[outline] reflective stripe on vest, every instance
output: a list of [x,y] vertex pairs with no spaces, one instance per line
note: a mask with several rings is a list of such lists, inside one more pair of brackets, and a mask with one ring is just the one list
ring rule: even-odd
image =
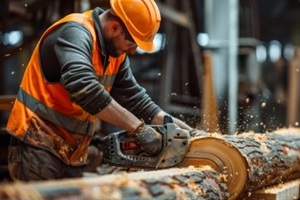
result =
[[32,111],[36,113],[41,117],[47,120],[52,122],[54,124],[64,128],[70,131],[85,135],[93,135],[93,128],[95,123],[90,121],[80,121],[70,117],[61,114],[48,107],[43,103],[39,101],[30,95],[24,90],[21,87],[18,93],[17,98],[17,99]]

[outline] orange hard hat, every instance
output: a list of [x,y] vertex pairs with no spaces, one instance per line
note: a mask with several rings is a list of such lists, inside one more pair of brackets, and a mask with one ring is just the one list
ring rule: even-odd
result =
[[159,10],[154,0],[110,0],[110,4],[112,9],[115,13],[122,21],[125,25],[128,31],[134,40],[140,48],[148,52],[154,50],[154,37],[159,29],[161,18]]

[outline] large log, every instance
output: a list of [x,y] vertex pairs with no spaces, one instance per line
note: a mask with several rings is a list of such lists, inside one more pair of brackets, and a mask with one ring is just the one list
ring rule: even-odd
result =
[[6,200],[11,199],[25,199],[38,200],[45,199],[49,200],[86,199],[116,200],[153,199],[159,200],[176,199],[203,199],[220,200],[228,198],[227,186],[220,178],[218,173],[210,167],[206,167],[198,168],[190,167],[180,169],[174,168],[166,170],[162,170],[142,172],[137,172],[105,175],[94,178],[74,179],[57,181],[39,182],[26,184],[20,183],[0,185],[0,199]]
[[300,129],[291,128],[289,129],[282,129],[272,132],[263,134],[257,133],[244,133],[236,135],[226,135],[212,134],[204,136],[195,137],[191,142],[190,149],[180,166],[185,167],[191,165],[197,166],[200,165],[208,165],[212,167],[222,175],[225,181],[226,180],[230,195],[230,199],[235,199],[240,198],[244,195],[248,196],[252,192],[262,188],[298,178],[300,178]]
[[27,196],[31,194],[37,199],[67,199],[72,197],[90,199],[228,199],[233,200],[238,199],[249,198],[256,191],[274,185],[286,182],[289,180],[300,179],[300,130],[291,128],[278,130],[271,133],[246,133],[235,135],[208,134],[195,137],[191,140],[189,150],[184,159],[177,167],[182,167],[163,170],[133,172],[117,175],[104,175],[94,179],[79,179],[26,184],[0,185],[0,199],[23,199],[18,197]]

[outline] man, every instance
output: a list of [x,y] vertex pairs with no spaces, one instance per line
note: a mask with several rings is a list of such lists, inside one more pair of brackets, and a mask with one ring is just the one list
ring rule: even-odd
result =
[[[102,120],[127,131],[140,143],[143,149],[153,156],[161,150],[162,136],[147,124],[163,124],[163,120],[166,113],[155,104],[146,93],[145,89],[138,85],[132,74],[127,53],[134,54],[138,46],[146,51],[151,51],[153,47],[153,39],[159,27],[161,18],[157,6],[153,0],[110,0],[111,9],[104,11],[99,8],[80,14],[71,14],[60,20],[53,25],[43,34],[34,51],[23,77],[22,83],[8,121],[7,130],[13,137],[9,148],[9,170],[12,178],[27,181],[34,180],[57,179],[71,177],[80,177],[82,168],[86,164],[88,147],[94,133],[94,128],[97,121]],[[173,122],[183,129],[191,130],[190,126],[180,120],[173,117]]]

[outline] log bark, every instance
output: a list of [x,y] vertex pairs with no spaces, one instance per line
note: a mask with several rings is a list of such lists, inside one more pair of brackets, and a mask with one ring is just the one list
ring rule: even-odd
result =
[[181,169],[174,168],[166,170],[162,170],[143,172],[136,172],[120,174],[115,174],[100,176],[96,178],[90,178],[54,181],[34,183],[27,184],[23,183],[10,184],[0,186],[0,199],[29,199],[36,200],[45,199],[49,200],[80,199],[98,199],[105,200],[120,199],[124,200],[151,199],[162,200],[171,199],[209,199],[213,200],[220,199],[228,199],[227,185],[221,181],[218,173],[210,167],[195,168],[191,167]]
[[300,178],[300,129],[291,128],[289,129],[282,129],[272,132],[263,134],[257,133],[244,133],[236,135],[225,135],[213,134],[194,138],[190,145],[190,149],[180,166],[186,167],[191,164],[197,167],[197,163],[201,165],[209,165],[222,174],[227,183],[230,195],[230,199],[236,199],[249,194],[253,191],[290,180]]
[[230,144],[236,147],[247,162],[248,179],[244,187],[246,191],[252,191],[289,180],[296,178],[300,178],[300,131],[295,129],[289,129],[265,134],[257,134],[251,133],[238,135],[237,137],[225,137],[225,140]]

